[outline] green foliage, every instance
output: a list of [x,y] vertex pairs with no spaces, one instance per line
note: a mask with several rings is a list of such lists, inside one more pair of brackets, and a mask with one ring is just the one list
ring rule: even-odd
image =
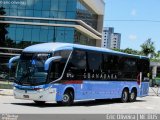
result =
[[[151,61],[156,62],[160,62],[160,52],[156,53],[155,51],[154,42],[151,41],[151,39],[149,39],[145,41],[141,46],[141,51],[134,50],[130,48],[127,48],[123,50],[124,49],[113,49],[113,50],[126,53],[131,54],[140,55],[147,56],[151,58],[152,58]],[[154,56],[154,60],[153,58]]]
[[124,52],[123,51],[122,49],[115,48],[113,49],[112,50],[120,52]]
[[156,59],[160,59],[160,52],[156,52],[158,53],[155,53],[155,57]]
[[160,73],[157,73],[157,78],[159,78],[160,80]]
[[150,59],[151,62],[160,62],[160,59],[152,59],[154,58]]
[[140,52],[136,50],[134,50],[130,48],[127,48],[123,50],[121,49],[113,49],[113,50],[126,53],[131,54],[140,55]]
[[141,49],[142,54],[149,57],[150,54],[150,58],[154,56],[155,55],[155,51],[154,42],[151,41],[151,39],[149,39],[145,41],[141,46],[142,51]]

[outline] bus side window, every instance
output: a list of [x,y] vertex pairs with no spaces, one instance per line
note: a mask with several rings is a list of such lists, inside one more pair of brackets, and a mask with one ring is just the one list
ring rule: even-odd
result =
[[61,61],[63,60],[56,60],[52,62],[50,69],[50,75],[49,76],[50,82],[57,79],[61,77],[64,67],[65,64]]
[[145,77],[149,77],[148,76],[147,74],[149,73],[149,60],[147,59],[141,59],[142,72],[143,78]]
[[108,54],[103,54],[103,71],[108,72],[108,71],[112,71],[116,70],[117,66],[117,63],[116,56],[115,56]]
[[69,56],[71,52],[71,50],[58,50],[60,51],[55,51],[53,55],[54,56],[59,56],[63,57],[59,60],[56,60],[52,62],[50,69],[49,80],[52,81],[57,79],[61,77],[62,74],[66,63]]
[[60,51],[56,51],[54,54],[54,56],[60,56],[65,59],[67,59],[68,58],[70,53],[71,53],[71,50],[58,50]]
[[108,54],[103,54],[103,72],[108,75],[114,75],[118,76],[118,69],[119,65],[118,60],[119,60],[119,56]]
[[102,64],[103,60],[102,57],[102,53],[94,52],[92,52],[88,51],[87,54],[87,62],[88,66],[87,73],[93,76],[89,78],[92,80],[99,80],[100,78],[93,75],[96,74],[101,74],[102,70]]
[[108,71],[110,67],[109,58],[107,54],[103,54],[103,70],[104,72]]
[[110,57],[110,61],[111,65],[112,65],[110,69],[112,70],[110,71],[117,73],[118,71],[118,56],[114,55],[111,55]]
[[119,70],[122,72],[121,79],[126,79],[131,80],[132,79],[136,79],[138,73],[138,69],[137,65],[138,67],[137,60],[136,58],[131,58],[127,57],[123,56],[125,57],[121,57],[119,61],[121,63],[119,67]]
[[87,68],[86,61],[86,52],[82,50],[74,50],[72,54],[69,62],[67,66],[66,72],[65,73],[65,77],[66,75],[67,79],[84,79],[83,76],[83,74]]
[[85,69],[86,67],[86,55],[85,51],[75,50],[77,51],[74,51],[71,57],[70,65],[71,63],[72,65],[73,66],[69,66],[74,69],[74,68],[77,69]]
[[88,67],[90,68],[87,68],[91,71],[101,71],[102,67],[102,54],[100,53],[91,52],[87,52],[88,60]]

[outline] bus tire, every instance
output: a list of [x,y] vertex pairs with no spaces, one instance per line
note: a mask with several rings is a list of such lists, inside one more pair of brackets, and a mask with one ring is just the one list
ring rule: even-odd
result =
[[33,101],[38,105],[44,105],[45,103],[45,101]]
[[121,102],[124,103],[128,102],[129,96],[129,91],[126,89],[125,88],[122,92],[121,98]]
[[137,90],[136,89],[132,89],[130,94],[129,97],[129,101],[131,102],[135,102],[137,97]]
[[74,101],[73,92],[69,90],[68,90],[64,92],[63,96],[62,101],[57,101],[57,104],[64,105],[64,106],[68,106],[72,105]]

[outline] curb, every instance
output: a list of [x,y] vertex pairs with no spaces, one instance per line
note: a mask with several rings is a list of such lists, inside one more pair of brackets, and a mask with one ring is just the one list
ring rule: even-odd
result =
[[13,90],[11,89],[0,89],[0,95],[5,96],[13,96]]

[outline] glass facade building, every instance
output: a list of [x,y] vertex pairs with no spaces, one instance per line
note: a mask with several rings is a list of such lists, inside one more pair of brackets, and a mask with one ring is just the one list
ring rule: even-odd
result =
[[[0,0],[0,62],[1,66],[0,67],[1,72],[1,67],[6,64],[7,59],[14,55],[18,54],[22,49],[30,45],[39,43],[48,42],[58,42],[75,43],[89,45],[93,46],[97,46],[97,41],[99,42],[101,38],[101,32],[98,28],[100,24],[99,22],[103,23],[103,19],[99,20],[100,16],[103,16],[103,12],[100,13],[95,7],[92,8],[91,2],[88,0]],[[95,1],[103,6],[104,6],[104,2],[100,0],[95,0],[92,5],[95,5]],[[103,9],[100,6],[99,9]],[[102,29],[102,24],[101,27]]]

